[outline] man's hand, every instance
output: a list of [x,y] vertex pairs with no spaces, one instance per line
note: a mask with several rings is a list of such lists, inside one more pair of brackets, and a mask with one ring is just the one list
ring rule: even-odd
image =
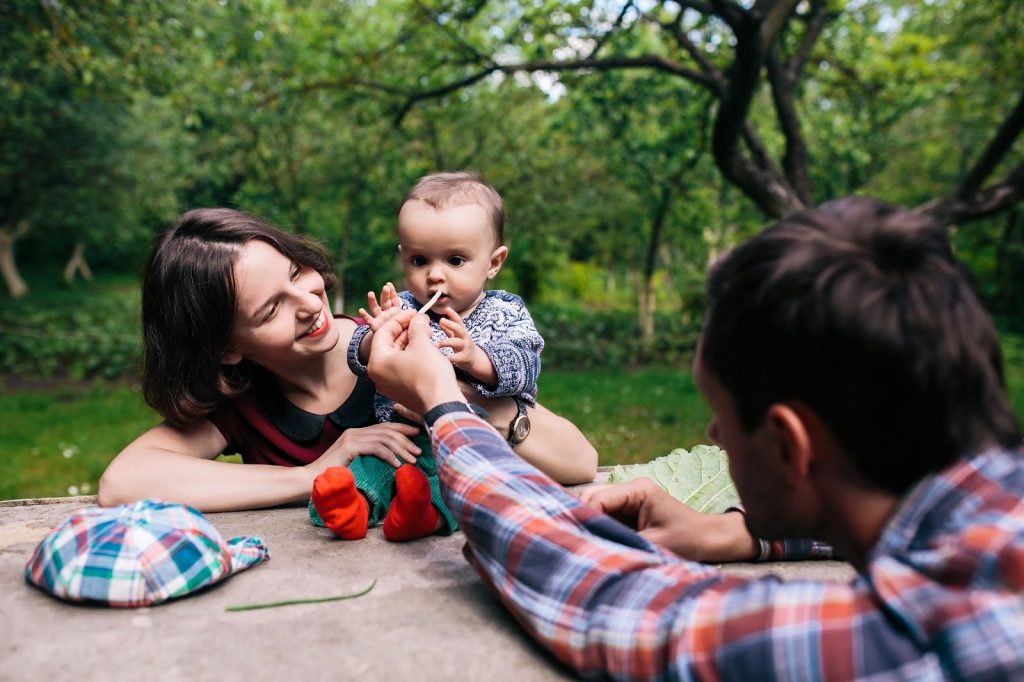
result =
[[451,363],[438,352],[432,341],[428,316],[410,311],[402,311],[384,322],[374,333],[371,345],[368,372],[378,391],[416,413],[423,414],[436,405],[447,402],[464,400],[457,383]]
[[585,488],[579,495],[582,501],[634,528],[647,539],[689,560],[711,562],[745,561],[757,556],[759,549],[754,539],[746,529],[742,514],[732,513],[713,515],[695,511],[673,498],[662,488],[648,478],[639,478],[626,483]]

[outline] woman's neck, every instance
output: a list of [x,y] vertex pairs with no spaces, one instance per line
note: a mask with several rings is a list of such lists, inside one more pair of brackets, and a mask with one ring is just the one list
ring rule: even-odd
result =
[[357,379],[348,368],[346,356],[347,347],[340,344],[325,354],[308,359],[299,364],[272,372],[285,398],[298,407],[311,413],[324,414],[331,412],[344,402],[351,392]]

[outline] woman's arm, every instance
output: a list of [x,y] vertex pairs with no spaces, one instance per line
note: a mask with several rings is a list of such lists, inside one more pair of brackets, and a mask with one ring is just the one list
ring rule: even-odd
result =
[[226,439],[211,422],[204,420],[189,430],[177,429],[164,423],[146,431],[121,451],[108,466],[99,483],[99,503],[104,506],[128,503],[144,498],[154,498],[187,504],[206,512],[260,508],[307,500],[315,474],[306,467],[286,467],[250,464],[242,465],[213,459],[226,447]]
[[[539,404],[526,409],[531,423],[530,435],[513,449],[520,457],[563,485],[574,485],[592,482],[596,474],[598,458],[598,453],[582,433],[573,423]],[[481,405],[490,412],[489,423],[496,428],[501,435],[507,437],[510,423],[518,413],[515,401],[509,398],[497,399],[486,399],[472,393],[467,396],[473,402]],[[461,384],[465,393],[467,388],[472,391],[472,386]]]
[[163,423],[147,431],[126,447],[111,463],[101,478],[99,486],[99,504],[106,506],[149,498],[185,503],[203,511],[228,511],[269,507],[308,500],[315,478],[331,466],[348,466],[355,457],[361,454],[373,455],[397,467],[404,462],[414,462],[421,450],[409,439],[418,432],[418,427],[404,424],[379,424],[358,428],[349,428],[316,460],[304,466],[294,467],[214,461],[227,445],[226,439],[212,422],[203,420],[188,430],[177,429]]

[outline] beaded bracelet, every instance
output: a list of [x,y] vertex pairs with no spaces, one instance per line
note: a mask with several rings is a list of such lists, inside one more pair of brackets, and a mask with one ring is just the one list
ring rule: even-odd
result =
[[[769,542],[760,538],[754,537],[755,542],[758,544],[759,550],[758,555],[750,560],[753,562],[765,562],[770,560],[772,555],[772,548]],[[745,509],[741,506],[729,506],[724,512],[737,512],[745,516],[746,514]]]

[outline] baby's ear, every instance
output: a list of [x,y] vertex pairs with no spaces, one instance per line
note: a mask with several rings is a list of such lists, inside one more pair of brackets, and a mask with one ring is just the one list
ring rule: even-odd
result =
[[503,245],[493,250],[490,261],[490,266],[488,272],[488,279],[492,279],[497,275],[506,259],[508,254],[508,248]]

